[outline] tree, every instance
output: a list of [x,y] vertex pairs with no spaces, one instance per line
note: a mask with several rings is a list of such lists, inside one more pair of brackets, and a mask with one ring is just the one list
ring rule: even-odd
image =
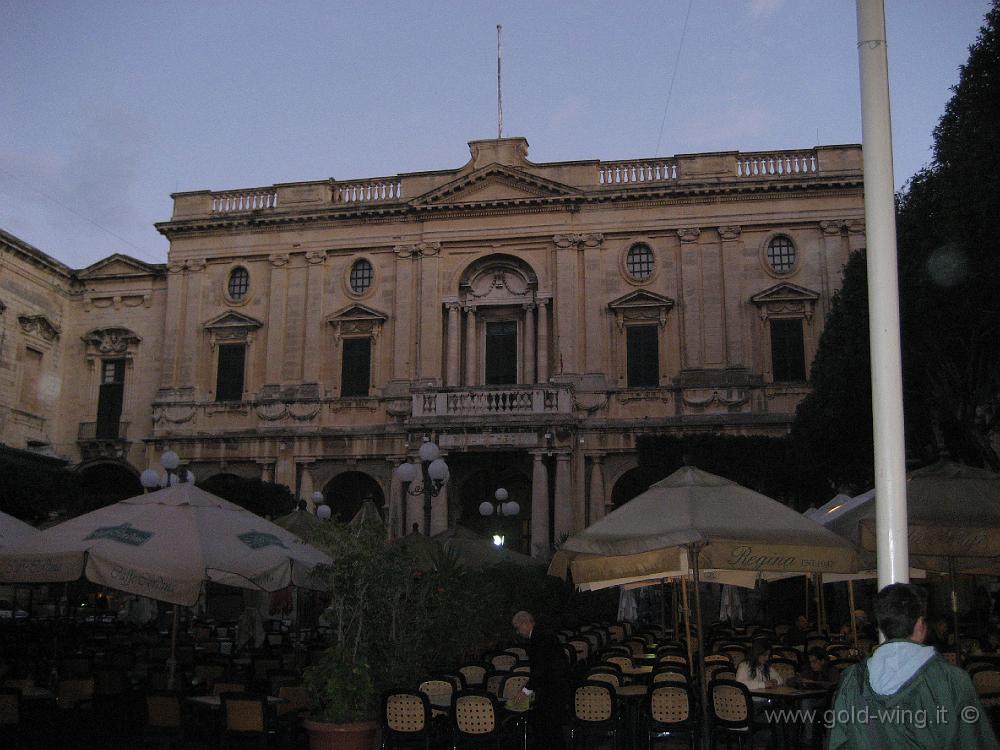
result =
[[1000,458],[991,443],[1000,425],[1000,306],[996,281],[1000,274],[1000,252],[995,227],[1000,205],[1000,1],[994,1],[934,134],[934,159],[929,166],[913,177],[898,203],[901,315],[906,380],[912,385],[908,413],[927,417],[907,425],[912,440],[971,464],[1000,470]]
[[236,504],[258,515],[269,517],[277,517],[291,512],[295,507],[295,497],[286,486],[255,479],[250,479],[223,473],[198,484],[204,490]]

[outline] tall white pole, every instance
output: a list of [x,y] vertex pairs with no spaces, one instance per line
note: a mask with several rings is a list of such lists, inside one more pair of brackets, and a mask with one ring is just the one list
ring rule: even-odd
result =
[[503,121],[502,104],[501,64],[502,62],[502,26],[497,24],[497,102],[498,140],[502,138]]
[[869,312],[876,495],[877,570],[879,588],[892,583],[909,581],[901,359],[891,128],[884,8],[883,0],[857,0],[858,44],[861,86]]

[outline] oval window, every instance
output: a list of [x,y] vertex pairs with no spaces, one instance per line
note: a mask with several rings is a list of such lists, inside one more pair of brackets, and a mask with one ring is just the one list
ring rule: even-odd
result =
[[652,275],[654,267],[654,257],[651,248],[645,244],[641,243],[632,246],[629,250],[626,259],[626,269],[628,273],[633,279],[640,280],[644,280],[648,278]]
[[227,289],[229,297],[234,300],[240,300],[247,294],[249,287],[249,272],[243,267],[234,268],[229,276]]
[[373,268],[370,262],[361,258],[355,262],[351,268],[349,281],[352,292],[356,294],[362,294],[370,288],[373,282]]

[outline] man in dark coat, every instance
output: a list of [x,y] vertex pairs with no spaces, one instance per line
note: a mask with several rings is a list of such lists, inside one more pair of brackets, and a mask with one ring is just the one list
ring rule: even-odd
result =
[[513,617],[512,624],[519,635],[528,640],[527,653],[531,671],[530,679],[524,690],[525,694],[535,698],[531,714],[530,733],[533,747],[548,750],[563,746],[562,727],[566,718],[566,710],[569,699],[568,664],[565,653],[554,633],[536,626],[533,615],[526,611],[519,611]]

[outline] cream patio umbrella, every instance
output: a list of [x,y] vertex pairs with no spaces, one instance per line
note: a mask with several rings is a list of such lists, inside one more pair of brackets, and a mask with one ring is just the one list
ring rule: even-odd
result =
[[455,527],[435,535],[432,540],[441,544],[444,548],[457,554],[459,561],[469,567],[478,568],[501,564],[512,564],[524,567],[535,567],[544,566],[543,562],[537,559],[495,544],[489,539],[483,537],[468,529],[461,527]]
[[9,547],[34,536],[41,532],[34,527],[6,513],[0,512],[0,549],[4,549]]
[[[950,574],[952,589],[951,604],[957,647],[958,643],[957,603],[954,591],[955,577],[958,573],[1000,575],[1000,474],[943,460],[908,474],[906,484],[909,553],[911,566],[916,569]],[[877,548],[875,521],[875,492],[871,491],[854,499],[846,509],[818,519],[830,529],[861,547],[873,560]]]
[[856,572],[858,564],[856,552],[849,542],[786,506],[734,482],[687,465],[579,533],[568,538],[550,563],[549,573],[565,578],[569,575],[577,585],[617,579],[666,578],[673,571],[685,569],[684,552],[694,579],[698,631],[703,634],[698,586],[701,568],[759,573]]
[[183,482],[157,491],[133,497],[65,521],[0,552],[0,583],[46,583],[74,581],[83,576],[95,584],[187,607],[196,605],[204,581],[263,591],[276,591],[292,584],[309,588],[320,585],[310,577],[315,567],[332,562],[327,555],[309,546],[289,532],[239,506],[197,488],[193,483]]

